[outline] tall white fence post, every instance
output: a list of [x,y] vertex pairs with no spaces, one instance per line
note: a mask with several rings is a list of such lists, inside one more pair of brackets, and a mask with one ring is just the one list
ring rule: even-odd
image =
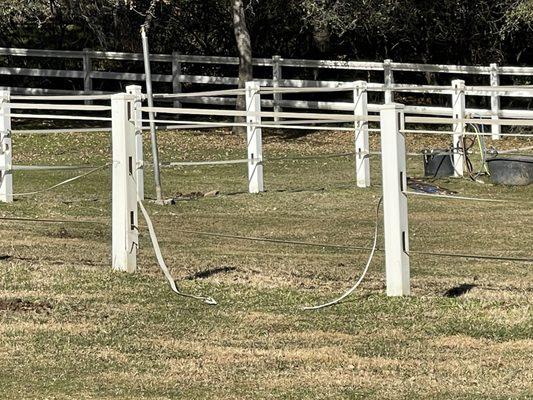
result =
[[365,188],[370,186],[370,170],[369,155],[370,149],[368,131],[368,107],[367,84],[365,81],[356,81],[354,84],[354,115],[359,119],[355,121],[355,135],[356,165],[355,165],[357,181],[357,186],[360,187]]
[[[464,174],[464,154],[463,136],[465,131],[466,125],[464,122],[458,122],[453,124],[453,155],[454,177],[462,177]],[[466,106],[465,97],[465,80],[453,80],[452,83],[453,92],[452,96],[453,118],[456,119],[464,119]]]
[[249,189],[249,193],[258,193],[264,191],[263,176],[262,133],[260,116],[251,114],[252,113],[259,113],[261,109],[260,84],[256,82],[250,81],[246,83],[246,104],[247,116],[246,115],[247,130],[248,173]]
[[405,192],[407,186],[405,140],[404,135],[400,132],[404,125],[404,105],[392,103],[382,107],[380,112],[381,134],[382,164],[384,223],[387,296],[401,296],[410,294],[410,270],[409,247],[408,218],[407,199]]
[[[491,94],[491,102],[492,120],[499,120],[500,108],[500,98],[498,94]],[[499,87],[500,83],[498,64],[492,63],[490,66],[490,85],[493,87]],[[492,139],[495,140],[499,140],[501,137],[501,129],[500,125],[495,124],[491,125]]]
[[135,163],[136,158],[135,151],[135,126],[130,120],[131,107],[130,102],[133,96],[125,94],[117,94],[112,96],[112,152],[113,156],[112,177],[112,265],[114,270],[129,272],[135,272],[138,243],[138,226],[136,185],[134,181]]
[[394,83],[394,79],[392,67],[392,60],[388,59],[383,61],[384,67],[384,84],[385,88],[384,97],[385,104],[392,103],[394,100],[394,94],[391,87]]
[[[281,62],[282,58],[278,55],[272,57],[273,75],[273,87],[278,89],[280,81],[282,78],[282,69]],[[275,92],[273,95],[273,111],[276,113],[282,112],[282,108],[280,104],[282,100],[282,94]],[[275,122],[279,122],[280,118],[277,116],[275,116],[274,119]]]
[[144,163],[143,146],[142,113],[141,109],[142,105],[142,87],[138,85],[131,85],[126,87],[126,92],[136,98],[130,102],[130,115],[135,128],[135,153],[136,155],[134,176],[136,181],[137,191],[142,201],[144,199]]
[[[172,54],[172,84],[173,94],[178,94],[182,92],[182,87],[180,79],[182,72],[182,67],[180,59],[180,53],[175,50]],[[172,105],[176,108],[181,108],[181,102],[177,99],[175,99]]]
[[3,202],[9,203],[13,202],[13,191],[12,168],[12,147],[11,132],[10,99],[10,94],[9,90],[0,90],[0,147],[0,201]]

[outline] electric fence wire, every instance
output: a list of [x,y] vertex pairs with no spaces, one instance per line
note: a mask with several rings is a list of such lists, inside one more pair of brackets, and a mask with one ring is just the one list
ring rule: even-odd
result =
[[22,197],[31,196],[43,193],[57,188],[73,182],[82,178],[86,177],[106,168],[113,163],[108,163],[95,168],[87,172],[65,180],[49,187],[42,189],[30,192],[20,193],[14,193],[12,197]]

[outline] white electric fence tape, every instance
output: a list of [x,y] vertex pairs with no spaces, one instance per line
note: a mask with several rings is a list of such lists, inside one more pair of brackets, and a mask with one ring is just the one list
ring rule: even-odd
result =
[[381,197],[378,202],[376,209],[376,218],[375,223],[374,238],[372,248],[369,257],[365,266],[359,278],[355,284],[347,291],[339,297],[329,302],[320,305],[303,307],[304,310],[316,310],[332,306],[337,304],[352,294],[359,286],[362,282],[366,275],[373,259],[375,253],[377,249],[377,245],[379,229],[379,214],[380,208],[383,198]]
[[210,305],[217,305],[217,303],[212,297],[208,297],[199,295],[193,295],[185,293],[180,291],[177,286],[175,281],[170,273],[166,264],[163,258],[153,224],[149,215],[138,193],[137,194],[137,201],[148,227],[150,237],[153,247],[159,266],[166,278],[171,288],[176,294],[180,296],[202,301]]

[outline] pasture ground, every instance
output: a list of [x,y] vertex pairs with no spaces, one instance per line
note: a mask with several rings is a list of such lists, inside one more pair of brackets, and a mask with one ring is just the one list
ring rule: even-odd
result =
[[[411,255],[412,297],[387,299],[384,294],[384,255],[377,252],[366,280],[358,291],[342,305],[317,312],[302,312],[301,306],[329,300],[350,287],[363,267],[369,251],[294,246],[202,236],[184,232],[189,230],[369,247],[373,238],[375,208],[381,191],[379,157],[372,157],[372,189],[355,189],[352,157],[273,161],[265,163],[266,194],[247,195],[246,165],[163,169],[165,194],[220,191],[217,197],[195,198],[166,207],[148,204],[168,265],[183,290],[211,295],[220,303],[215,308],[171,294],[157,266],[145,227],[141,227],[139,272],[133,275],[112,272],[110,266],[110,175],[108,170],[50,192],[0,205],[1,216],[97,221],[97,224],[49,224],[0,220],[0,398],[5,399],[424,399],[531,399],[533,395],[533,265],[515,262]],[[411,197],[409,201],[411,250],[532,257],[533,206],[519,203],[484,203]],[[109,161],[110,144],[107,133],[39,136],[20,135],[13,138],[16,164],[102,164]],[[244,139],[224,131],[160,133],[161,160],[243,158]],[[316,133],[303,136],[265,135],[265,157],[308,155],[352,151],[351,134]],[[533,187],[501,187],[448,178],[437,183],[462,195],[532,201]],[[21,172],[15,174],[15,193],[43,188],[75,174],[71,172]],[[445,145],[447,138],[410,137],[409,150]],[[409,157],[409,175],[421,176],[422,167],[420,157]],[[500,147],[507,148],[532,142],[503,140]],[[377,137],[372,138],[372,147],[378,149]]]

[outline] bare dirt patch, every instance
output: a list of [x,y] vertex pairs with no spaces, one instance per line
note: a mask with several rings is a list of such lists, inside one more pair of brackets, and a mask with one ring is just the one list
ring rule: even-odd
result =
[[0,299],[0,311],[21,312],[33,312],[49,314],[53,308],[52,304],[48,302],[44,301],[40,301],[34,302],[18,298],[12,299]]

